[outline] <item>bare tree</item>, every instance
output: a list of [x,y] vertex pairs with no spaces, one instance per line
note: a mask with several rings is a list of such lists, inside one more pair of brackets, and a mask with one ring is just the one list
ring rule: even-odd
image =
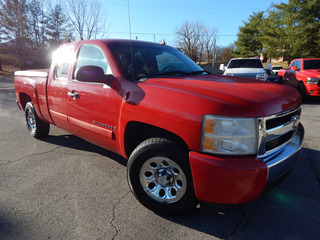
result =
[[103,37],[103,36],[107,31],[105,23],[106,23],[106,15],[101,11],[102,9],[101,2],[98,0],[93,0],[89,1],[83,0],[66,0],[67,5],[68,11],[67,10],[68,17],[72,23],[78,39],[82,40],[87,39],[96,38],[99,36]]
[[189,21],[187,21],[183,23],[181,27],[177,28],[176,27],[177,42],[178,48],[188,56],[194,61],[197,61],[198,57],[198,51],[200,35],[199,36],[200,31],[197,28],[196,24],[192,23],[189,23]]
[[178,48],[188,56],[195,62],[199,61],[200,62],[204,60],[203,54],[207,55],[205,61],[211,62],[215,55],[214,51],[216,47],[216,42],[218,30],[214,28],[209,29],[200,22],[190,23],[186,20],[181,27],[176,27],[176,34],[177,36],[176,41]]
[[216,61],[217,55],[217,50],[216,43],[218,31],[216,28],[210,28],[212,29],[205,28],[203,33],[204,39],[204,47],[206,55],[206,60],[208,64],[209,64],[211,61],[213,66]]
[[223,47],[219,49],[219,53],[217,58],[220,63],[228,63],[231,58],[233,57],[233,53],[235,49],[235,45],[234,44],[230,44],[226,47]]

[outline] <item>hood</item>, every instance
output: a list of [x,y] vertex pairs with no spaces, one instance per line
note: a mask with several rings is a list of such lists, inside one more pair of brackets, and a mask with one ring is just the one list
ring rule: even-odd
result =
[[224,116],[249,117],[260,117],[272,115],[276,113],[282,112],[299,106],[301,98],[297,91],[293,88],[273,83],[258,80],[218,75],[200,75],[202,76],[162,78],[157,78],[149,79],[140,85],[143,88],[153,88],[151,89],[145,89],[146,96],[150,96],[149,101],[152,98],[163,98],[162,102],[168,105],[168,108],[174,107],[174,105],[182,105],[194,112],[201,114],[210,114]]
[[226,73],[258,73],[256,74],[261,73],[265,73],[265,70],[262,68],[230,68],[225,70]]
[[307,74],[309,77],[320,78],[320,69],[311,69],[309,70],[303,70],[304,74]]

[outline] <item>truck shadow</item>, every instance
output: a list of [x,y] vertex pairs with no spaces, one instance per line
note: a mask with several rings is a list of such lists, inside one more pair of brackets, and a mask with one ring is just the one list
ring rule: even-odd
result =
[[320,97],[307,97],[307,98],[303,100],[302,104],[305,105],[320,105]]
[[86,141],[74,135],[70,134],[65,134],[63,135],[50,135],[46,138],[42,139],[41,140],[51,144],[72,149],[84,151],[89,152],[96,153],[111,159],[126,167],[127,165],[127,160],[121,156],[117,154],[107,150],[103,148]]
[[298,163],[284,180],[271,191],[252,202],[240,205],[236,205],[229,209],[218,211],[210,211],[198,208],[196,210],[181,217],[163,217],[166,219],[173,222],[218,238],[227,239],[231,238],[236,239],[319,239],[319,231],[318,227],[319,223],[320,207],[320,191],[319,187],[320,183],[320,151],[309,149],[303,149],[302,157]]

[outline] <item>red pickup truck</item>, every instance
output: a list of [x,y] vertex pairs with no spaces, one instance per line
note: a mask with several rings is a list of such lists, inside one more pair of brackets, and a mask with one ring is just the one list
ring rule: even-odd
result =
[[299,121],[301,112],[300,106],[301,98],[297,91],[292,88],[259,80],[209,74],[176,49],[165,45],[137,41],[121,40],[88,40],[63,44],[55,52],[50,70],[37,70],[19,71],[15,73],[15,85],[17,102],[20,108],[25,111],[26,121],[30,134],[36,138],[46,137],[52,124],[84,139],[114,152],[128,159],[127,173],[129,185],[136,198],[149,209],[161,214],[174,215],[183,213],[193,208],[200,202],[235,204],[247,202],[257,198],[268,185],[288,172],[298,159],[300,154],[305,130]]
[[294,59],[289,66],[287,70],[280,70],[278,74],[280,77],[279,81],[286,85],[292,86],[297,89],[302,97],[303,99],[307,96],[313,96],[320,97],[320,58],[302,58],[300,59]]

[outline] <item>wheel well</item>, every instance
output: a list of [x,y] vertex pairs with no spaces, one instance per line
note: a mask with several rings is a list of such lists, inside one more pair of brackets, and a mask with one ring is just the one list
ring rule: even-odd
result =
[[27,103],[32,101],[31,97],[28,95],[24,93],[19,93],[19,98],[22,109],[23,110],[24,110]]
[[125,150],[128,158],[133,151],[140,143],[149,138],[156,137],[162,137],[173,141],[179,144],[187,150],[189,149],[187,145],[183,139],[175,134],[164,129],[151,125],[139,122],[129,122],[126,127],[125,132],[124,140]]

